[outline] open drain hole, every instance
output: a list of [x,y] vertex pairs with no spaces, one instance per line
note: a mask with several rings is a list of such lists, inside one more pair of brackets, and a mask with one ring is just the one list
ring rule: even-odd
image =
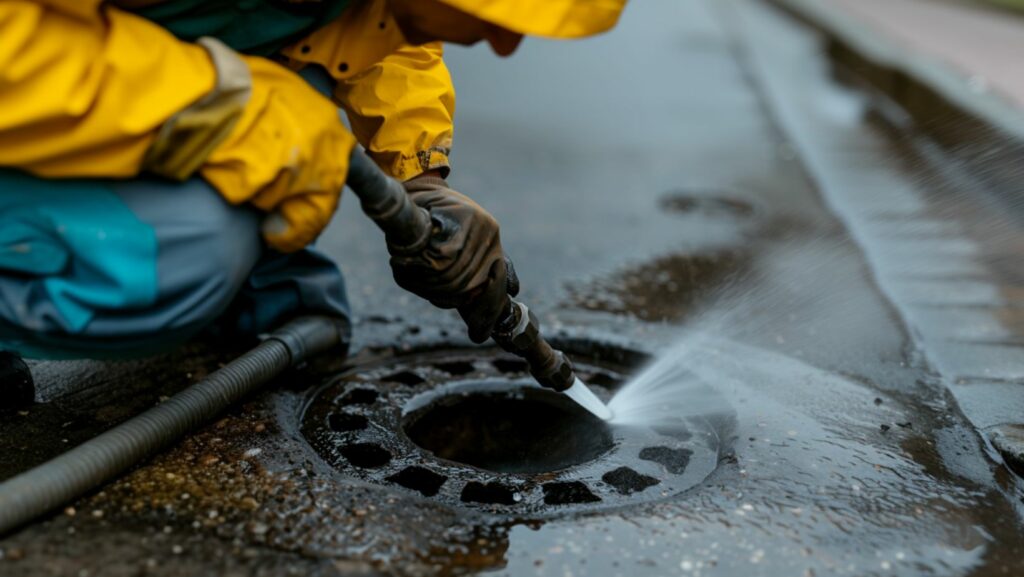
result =
[[328,424],[331,430],[342,433],[362,430],[367,428],[368,424],[368,419],[361,415],[357,415],[346,413],[331,413],[328,418]]
[[613,438],[606,424],[559,393],[540,389],[523,388],[505,392],[478,392],[442,396],[433,403],[408,415],[404,424],[405,432],[414,443],[441,458],[500,473],[541,473],[561,470],[593,460],[613,448]]
[[440,489],[448,478],[423,467],[411,466],[404,469],[398,473],[387,478],[388,481],[409,489],[417,491],[425,496],[430,497],[437,495]]
[[577,481],[570,481],[568,482],[554,482],[543,485],[544,499],[545,504],[554,505],[562,505],[592,503],[601,501],[600,497],[594,495],[584,483]]
[[372,443],[356,443],[343,446],[340,450],[343,457],[349,461],[353,466],[364,468],[377,468],[385,466],[390,462],[392,457],[391,453],[379,445]]
[[439,363],[433,365],[438,369],[454,376],[463,376],[471,373],[476,370],[473,363],[464,361],[455,361],[451,362]]
[[382,381],[400,384],[408,386],[414,386],[422,384],[426,382],[424,378],[417,374],[411,371],[401,371],[384,377],[383,376]]
[[669,473],[676,474],[682,474],[688,466],[693,453],[688,449],[675,449],[668,447],[660,446],[658,447],[650,447],[642,449],[639,455],[639,459],[655,462],[662,465]]
[[340,398],[339,404],[343,406],[354,405],[370,405],[376,402],[380,394],[376,391],[368,389],[357,388],[350,391]]
[[460,497],[463,502],[509,505],[515,504],[518,500],[516,491],[509,487],[497,482],[493,482],[483,483],[474,481],[466,484],[462,492]]
[[630,468],[623,466],[607,473],[602,476],[602,481],[616,489],[620,494],[627,495],[640,492],[650,487],[660,484],[660,480],[637,472]]
[[504,374],[518,374],[528,372],[529,366],[526,362],[520,359],[503,359],[499,358],[492,361],[493,366],[500,372]]

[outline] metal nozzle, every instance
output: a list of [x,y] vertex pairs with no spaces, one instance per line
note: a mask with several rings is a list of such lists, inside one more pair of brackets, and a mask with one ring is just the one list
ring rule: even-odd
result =
[[576,377],[572,364],[563,353],[552,348],[540,334],[539,321],[526,306],[510,298],[507,312],[499,321],[492,335],[501,348],[522,358],[528,363],[531,375],[544,387],[560,392],[567,390],[574,384]]

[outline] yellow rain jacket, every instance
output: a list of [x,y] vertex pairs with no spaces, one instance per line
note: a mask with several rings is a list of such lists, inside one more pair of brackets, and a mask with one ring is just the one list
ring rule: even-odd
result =
[[[233,204],[249,203],[285,218],[285,232],[265,233],[270,244],[279,250],[295,251],[314,239],[333,214],[346,176],[349,154],[357,139],[385,171],[404,181],[433,168],[447,172],[455,94],[438,44],[408,46],[383,0],[290,0],[292,8],[261,0],[0,0],[0,167],[15,167],[46,178],[85,177],[128,178],[147,171],[182,180],[199,173]],[[327,23],[284,48],[257,38],[251,52],[272,54],[293,71],[310,64],[322,65],[336,81],[332,99],[346,111],[355,136],[342,129],[331,104],[285,68],[256,55],[240,56],[215,38],[186,42],[140,14],[193,12],[197,22],[209,22],[215,7],[226,35],[244,44],[247,31],[229,16],[237,13],[242,20],[263,9],[262,21],[250,20],[250,31],[262,32],[275,27],[274,9],[301,22],[304,14],[328,14]],[[522,33],[558,37],[575,37],[598,33],[614,25],[627,0],[440,0],[492,23]]]
[[[295,71],[308,64],[320,64],[335,78],[334,101],[346,110],[356,138],[333,126],[314,126],[339,120],[331,105],[283,67],[256,56],[239,56],[217,42],[197,44],[181,41],[162,27],[131,12],[133,6],[152,6],[161,0],[122,0],[115,6],[100,0],[0,0],[0,166],[19,168],[43,177],[131,177],[147,170],[183,180],[198,171],[232,203],[251,202],[263,210],[283,212],[286,220],[313,220],[295,238],[267,239],[282,251],[300,249],[330,217],[346,175],[348,155],[357,138],[387,173],[405,181],[429,169],[447,169],[455,96],[439,43],[416,47],[407,45],[382,0],[356,1],[336,19],[280,52],[281,63]],[[297,159],[314,161],[311,169],[296,172]],[[331,161],[316,167],[315,159],[330,155]],[[288,146],[305,138],[307,146]]]

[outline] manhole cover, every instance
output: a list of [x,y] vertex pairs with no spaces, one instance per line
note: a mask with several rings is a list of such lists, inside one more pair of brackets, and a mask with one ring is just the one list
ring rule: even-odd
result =
[[[593,510],[661,500],[676,496],[705,479],[718,465],[720,444],[715,427],[704,419],[691,419],[669,428],[609,427],[560,394],[537,387],[527,375],[525,363],[495,350],[469,349],[416,353],[351,368],[315,393],[303,417],[302,432],[315,450],[339,472],[361,480],[410,491],[439,502],[519,517],[538,517],[578,510]],[[617,351],[596,358],[568,349],[580,374],[602,398],[609,399],[641,357],[635,352]],[[608,357],[634,362],[608,363]]]

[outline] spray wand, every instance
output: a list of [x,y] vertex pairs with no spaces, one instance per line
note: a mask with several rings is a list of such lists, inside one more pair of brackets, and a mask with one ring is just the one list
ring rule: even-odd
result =
[[[538,319],[524,304],[507,297],[503,313],[496,325],[491,336],[501,348],[524,359],[528,364],[532,375],[541,386],[564,393],[599,418],[607,421],[612,416],[610,411],[576,375],[571,362],[562,352],[554,349],[542,336]],[[347,184],[359,198],[363,210],[385,234],[388,244],[408,252],[422,250],[427,244],[432,233],[432,225],[429,212],[411,202],[401,183],[383,173],[365,153],[357,149],[352,153]]]

